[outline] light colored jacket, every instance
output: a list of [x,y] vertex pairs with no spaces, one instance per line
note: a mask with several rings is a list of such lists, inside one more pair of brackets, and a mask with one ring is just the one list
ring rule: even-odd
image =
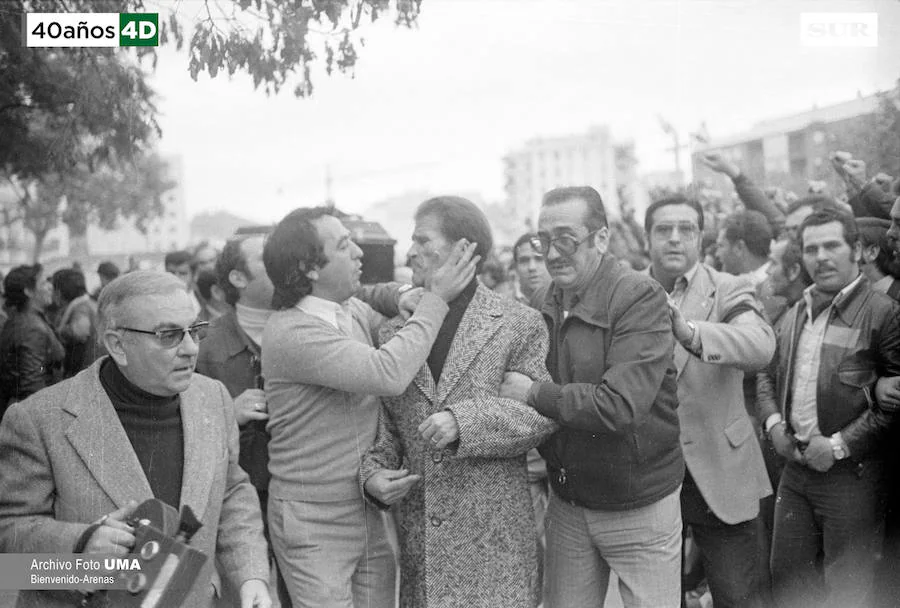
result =
[[[90,523],[132,501],[142,502],[153,495],[146,476],[112,404],[99,380],[101,360],[71,379],[52,386],[9,408],[0,426],[0,551],[10,553],[70,553]],[[203,525],[191,540],[191,545],[210,556],[183,607],[192,608],[211,607],[221,582],[214,568],[214,557],[235,589],[248,579],[268,580],[268,561],[258,500],[245,472],[238,466],[238,431],[230,398],[222,383],[195,374],[190,387],[181,394],[181,413],[184,437],[184,470],[180,506],[189,505]],[[20,592],[18,606],[59,607],[77,605],[78,597],[74,592]]]
[[694,321],[699,333],[702,353],[699,358],[687,352],[680,344],[676,344],[674,358],[678,376],[678,392],[682,447],[687,467],[709,507],[718,518],[730,525],[753,519],[759,512],[759,500],[773,493],[753,426],[744,404],[743,385],[744,372],[757,372],[769,363],[775,351],[774,332],[762,315],[751,285],[747,281],[701,265],[687,287],[681,309],[686,319]]

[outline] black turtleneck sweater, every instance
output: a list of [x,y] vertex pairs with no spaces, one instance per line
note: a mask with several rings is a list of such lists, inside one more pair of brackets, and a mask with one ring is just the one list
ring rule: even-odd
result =
[[154,497],[174,507],[179,508],[183,473],[184,449],[179,396],[163,397],[151,394],[137,387],[124,376],[112,359],[107,359],[100,367],[100,380],[115,409],[147,478]]
[[475,293],[478,284],[477,279],[473,279],[466,287],[448,306],[449,310],[443,322],[427,359],[427,363],[431,371],[435,384],[439,381],[444,365],[454,338],[465,312]]

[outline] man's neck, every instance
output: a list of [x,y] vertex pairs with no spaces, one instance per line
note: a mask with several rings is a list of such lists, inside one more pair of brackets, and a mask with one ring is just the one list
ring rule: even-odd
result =
[[349,300],[352,295],[341,299],[333,294],[318,290],[314,287],[312,291],[309,295],[334,303],[340,306]]
[[749,273],[753,272],[757,270],[769,262],[767,257],[750,256],[745,263],[744,267],[745,267],[744,273]]
[[593,260],[589,261],[587,265],[580,281],[568,288],[562,288],[564,303],[568,303],[577,297],[581,296],[594,279],[595,275],[601,264],[604,256],[598,256]]
[[861,271],[866,277],[870,283],[874,283],[884,278],[886,275],[880,271],[875,263],[868,263],[861,266]]
[[654,266],[651,266],[651,271],[653,276],[662,286],[667,293],[671,293],[673,290],[678,279],[686,273],[680,273],[672,274],[661,270]]

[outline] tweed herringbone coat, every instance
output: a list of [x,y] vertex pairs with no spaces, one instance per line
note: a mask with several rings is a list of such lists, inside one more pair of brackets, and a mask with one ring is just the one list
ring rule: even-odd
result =
[[[402,396],[383,399],[377,440],[362,462],[360,476],[363,483],[377,468],[406,468],[424,477],[396,507],[400,547],[401,579],[400,602],[403,608],[471,607],[498,608],[534,607],[538,602],[535,524],[526,474],[526,453],[556,430],[556,424],[521,402],[497,397],[505,371],[517,371],[539,381],[550,381],[545,365],[548,342],[546,326],[536,311],[497,295],[479,284],[456,332],[438,384],[425,364]],[[432,450],[416,429],[429,415],[447,409],[453,412],[459,427],[458,446]],[[397,325],[385,325],[380,338],[388,340]]]

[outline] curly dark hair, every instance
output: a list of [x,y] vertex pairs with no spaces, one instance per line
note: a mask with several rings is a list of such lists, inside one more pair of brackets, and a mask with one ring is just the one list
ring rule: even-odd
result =
[[272,305],[273,309],[280,310],[292,307],[312,291],[312,281],[306,276],[308,271],[322,267],[329,262],[324,253],[324,246],[312,221],[334,213],[330,207],[297,208],[279,222],[266,241],[263,252],[263,261],[268,275],[274,286]]

